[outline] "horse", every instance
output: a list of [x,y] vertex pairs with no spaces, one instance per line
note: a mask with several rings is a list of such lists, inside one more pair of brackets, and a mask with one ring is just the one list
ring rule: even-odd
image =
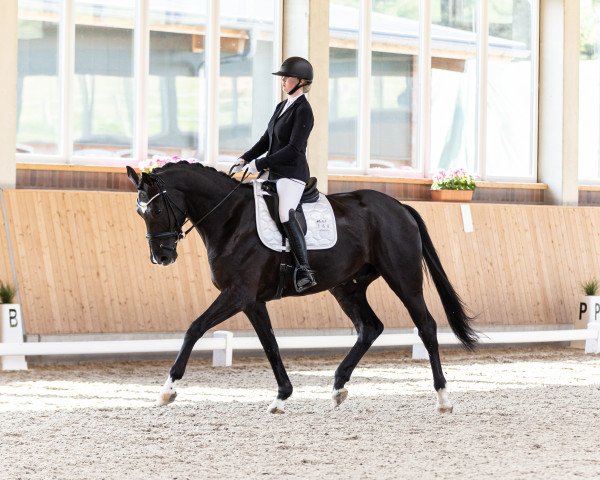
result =
[[[145,221],[151,262],[165,266],[177,261],[177,243],[184,238],[182,227],[189,220],[205,244],[213,283],[220,292],[213,303],[191,323],[184,336],[183,343],[159,396],[159,405],[169,404],[176,399],[175,382],[182,378],[195,343],[209,330],[239,312],[247,316],[259,339],[275,376],[278,388],[276,397],[268,407],[269,413],[285,413],[285,401],[292,395],[293,387],[282,360],[266,306],[276,296],[280,272],[280,255],[264,246],[258,236],[252,186],[213,168],[198,163],[173,162],[139,176],[133,168],[127,166],[127,175],[137,190],[137,212]],[[336,217],[337,243],[328,250],[309,250],[309,263],[316,273],[317,285],[299,294],[292,288],[284,289],[283,296],[303,296],[329,290],[354,325],[357,333],[356,342],[336,369],[331,397],[334,406],[339,406],[348,396],[345,386],[358,363],[385,327],[367,302],[367,289],[372,282],[381,276],[406,307],[428,353],[437,397],[436,406],[439,413],[452,412],[453,406],[448,396],[439,353],[436,322],[428,310],[423,294],[424,269],[428,271],[438,292],[451,329],[466,349],[473,350],[478,340],[466,307],[447,277],[423,220],[415,209],[383,193],[371,189],[327,195]]]

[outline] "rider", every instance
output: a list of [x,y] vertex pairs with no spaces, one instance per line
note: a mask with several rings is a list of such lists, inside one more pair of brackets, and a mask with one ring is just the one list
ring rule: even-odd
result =
[[[281,76],[282,88],[289,98],[277,105],[265,132],[258,142],[238,159],[234,167],[238,171],[247,163],[250,173],[256,173],[260,170],[269,169],[269,180],[275,182],[279,200],[279,217],[297,262],[296,289],[299,293],[317,284],[313,273],[309,266],[305,238],[296,216],[296,211],[309,176],[309,170],[306,154],[307,142],[314,123],[314,119],[311,107],[304,94],[309,91],[313,78],[313,67],[306,59],[299,57],[290,57],[283,62],[280,69],[272,75]],[[258,158],[266,152],[266,157]]]

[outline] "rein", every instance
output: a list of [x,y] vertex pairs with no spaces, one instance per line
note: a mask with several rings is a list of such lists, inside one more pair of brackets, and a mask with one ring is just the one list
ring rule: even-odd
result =
[[[182,237],[180,238],[185,238],[186,235],[198,225],[206,218],[212,213],[222,204],[242,185],[244,181],[249,175],[248,169],[245,169],[241,179],[238,185],[231,190],[221,201],[206,214],[201,218],[197,221],[192,224],[186,231],[181,233]],[[229,172],[230,179],[233,175],[232,170],[233,170],[233,166]]]
[[[159,192],[152,197],[148,202],[140,202],[138,198],[138,205],[144,213],[150,203],[159,196],[162,196],[167,207],[167,211],[169,218],[170,231],[159,233],[147,233],[146,237],[148,241],[164,239],[173,237],[177,237],[175,243],[185,238],[189,232],[196,227],[210,215],[220,206],[242,185],[244,181],[249,175],[248,169],[245,169],[239,184],[235,187],[216,205],[207,213],[194,223],[184,232],[182,230],[183,225],[190,220],[186,211],[183,210],[172,201],[168,194],[163,180],[157,176],[153,176],[159,187]],[[177,226],[177,216],[175,213],[174,208],[178,210],[184,215],[184,221],[181,226]],[[171,247],[160,244],[161,249],[175,250],[174,246]],[[229,172],[229,177],[233,177],[233,166]],[[173,218],[175,228],[171,228],[171,218]]]

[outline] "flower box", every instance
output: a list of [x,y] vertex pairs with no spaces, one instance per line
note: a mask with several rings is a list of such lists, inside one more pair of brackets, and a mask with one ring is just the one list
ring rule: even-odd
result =
[[470,202],[472,198],[473,194],[473,190],[446,190],[443,189],[439,190],[431,190],[431,199],[434,201],[459,202]]

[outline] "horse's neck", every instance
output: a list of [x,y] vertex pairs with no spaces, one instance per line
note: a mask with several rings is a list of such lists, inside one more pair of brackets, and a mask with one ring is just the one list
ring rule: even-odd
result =
[[199,222],[197,227],[201,232],[204,239],[220,237],[223,225],[230,222],[236,216],[240,215],[240,207],[247,204],[249,200],[247,191],[241,186],[237,188],[239,184],[228,179],[219,172],[211,170],[204,171],[199,169],[199,171],[185,174],[181,180],[182,188],[185,194],[188,212],[190,219],[193,223]]

